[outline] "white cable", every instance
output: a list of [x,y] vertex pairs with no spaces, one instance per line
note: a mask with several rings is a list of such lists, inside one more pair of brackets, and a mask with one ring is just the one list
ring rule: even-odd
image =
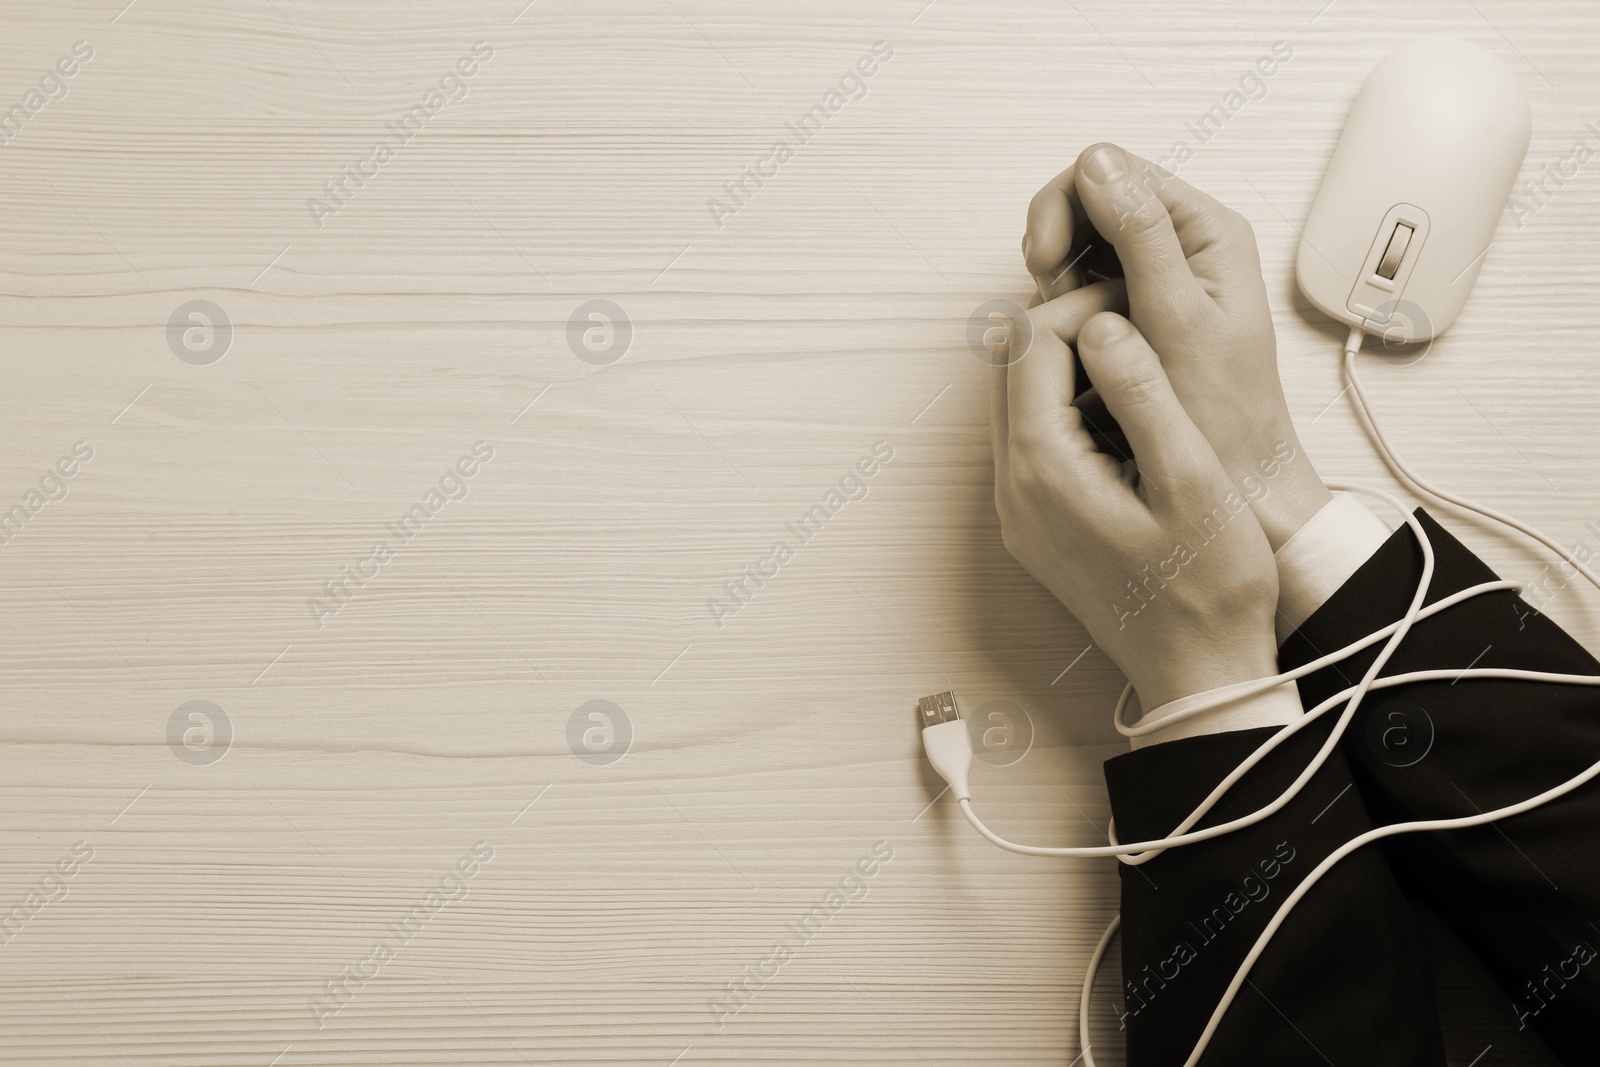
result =
[[1079,1008],[1079,1023],[1081,1052],[1080,1058],[1085,1067],[1096,1067],[1088,1037],[1089,1027],[1089,1006],[1093,989],[1093,984],[1089,977],[1096,973],[1108,948],[1120,926],[1120,914],[1114,916],[1103,933],[1090,959],[1086,973],[1086,979],[1081,989]]
[[1370,830],[1351,839],[1327,856],[1287,897],[1259,936],[1237,971],[1225,994],[1214,1010],[1199,1040],[1183,1067],[1194,1067],[1254,964],[1290,911],[1318,880],[1341,860],[1359,848],[1373,841],[1400,834],[1465,828],[1482,825],[1525,812],[1564,795],[1600,775],[1600,760],[1578,775],[1544,792],[1511,805],[1459,818],[1412,821],[1390,824]]
[[[1129,737],[1142,736],[1162,730],[1176,723],[1258,694],[1290,680],[1297,680],[1345,658],[1390,635],[1399,626],[1398,622],[1372,633],[1348,646],[1273,678],[1265,678],[1230,692],[1225,700],[1186,709],[1153,719],[1142,719],[1134,726],[1126,726],[1123,716],[1129,699],[1134,691],[1131,685],[1126,685],[1114,713],[1113,720],[1118,732]],[[1523,585],[1515,581],[1497,580],[1466,588],[1427,606],[1416,615],[1418,620],[1427,618],[1482,593],[1504,590],[1522,593]]]
[[1574,558],[1554,540],[1531,526],[1496,510],[1448,492],[1424,480],[1397,456],[1375,419],[1368,399],[1356,372],[1355,357],[1364,337],[1362,327],[1352,327],[1344,347],[1343,367],[1345,375],[1357,401],[1357,408],[1381,455],[1402,479],[1423,492],[1463,509],[1508,526],[1541,543],[1587,578],[1599,590],[1600,577]]
[[[1020,845],[998,837],[978,819],[968,799],[958,795],[962,812],[975,829],[998,847],[1025,855],[1094,858],[1131,855],[1209,840],[1262,821],[1286,806],[1331,755],[1365,693],[1419,613],[1433,570],[1433,551],[1419,522],[1395,499],[1382,491],[1359,489],[1389,501],[1403,515],[1422,545],[1424,556],[1423,577],[1404,618],[1389,629],[1390,639],[1374,660],[1330,736],[1323,744],[1314,759],[1278,798],[1251,814],[1198,831],[1188,832],[1222,793],[1217,792],[1187,817],[1170,836],[1154,840],[1104,846],[1065,848]],[[1304,718],[1266,740],[1235,773],[1238,777],[1284,740],[1283,734],[1305,728]],[[948,762],[941,742],[924,731],[924,746],[936,768]],[[1292,671],[1265,679],[1274,687],[1294,676]],[[1204,711],[1232,700],[1232,695],[1202,703]]]
[[[971,759],[970,738],[959,720],[952,693],[924,699],[918,710],[924,726],[923,743],[931,761],[952,787],[963,815],[982,836],[1002,849],[1024,855],[1116,858],[1129,866],[1148,862],[1167,849],[1217,837],[1264,820],[1291,802],[1336,748],[1365,695],[1372,690],[1430,680],[1502,679],[1600,686],[1600,677],[1500,668],[1436,669],[1377,677],[1416,622],[1490,591],[1521,590],[1520,583],[1497,580],[1469,587],[1424,607],[1434,570],[1434,552],[1424,529],[1403,504],[1385,492],[1355,485],[1328,483],[1330,487],[1379,497],[1400,512],[1422,549],[1423,565],[1416,592],[1401,619],[1333,653],[1279,675],[1263,679],[1196,706],[1130,727],[1122,720],[1133,686],[1124,687],[1112,720],[1123,736],[1143,736],[1218,707],[1245,699],[1338,662],[1381,641],[1386,641],[1359,682],[1329,697],[1297,721],[1277,731],[1228,774],[1166,838],[1128,843],[1117,841],[1113,820],[1105,847],[1064,848],[1021,845],[999,837],[978,818],[971,804],[965,773]],[[1184,1066],[1195,1067],[1253,966],[1290,911],[1328,870],[1366,843],[1401,834],[1478,826],[1522,813],[1560,797],[1600,775],[1600,761],[1580,774],[1542,793],[1504,807],[1466,817],[1393,823],[1356,836],[1328,855],[1286,898],[1252,946],[1216,1007]],[[1342,702],[1344,709],[1315,757],[1278,798],[1248,815],[1198,831],[1193,828],[1230,789],[1273,750]],[[1394,454],[1374,417],[1353,365],[1365,334],[1355,326],[1345,342],[1343,366],[1359,412],[1383,458],[1402,479],[1426,494],[1510,527],[1543,544],[1600,589],[1600,578],[1540,531],[1495,510],[1444,491],[1420,478]],[[1079,1032],[1084,1067],[1095,1067],[1090,1048],[1088,1011],[1095,975],[1121,923],[1117,915],[1104,931],[1089,961],[1080,995]]]

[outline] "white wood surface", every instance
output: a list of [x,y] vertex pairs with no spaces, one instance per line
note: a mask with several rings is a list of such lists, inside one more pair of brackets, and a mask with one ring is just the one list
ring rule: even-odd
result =
[[[1025,841],[1096,843],[1108,817],[1098,764],[1118,748],[1107,720],[1121,676],[1001,548],[991,502],[984,367],[966,348],[966,319],[982,301],[1027,293],[1016,249],[1028,196],[1090,141],[1107,137],[1156,157],[1280,38],[1295,56],[1181,171],[1254,221],[1275,302],[1283,376],[1307,446],[1326,475],[1392,485],[1338,393],[1338,333],[1297,299],[1291,273],[1297,232],[1356,86],[1380,55],[1419,33],[1452,32],[1494,49],[1524,78],[1536,112],[1528,178],[1582,140],[1600,152],[1600,8],[1578,1],[1297,2],[721,5],[697,0],[339,4],[270,0],[17,3],[3,6],[0,105],[8,108],[81,39],[95,55],[0,151],[1,512],[81,439],[95,457],[0,550],[0,913],[19,904],[81,840],[94,856],[0,948],[0,1063],[33,1065],[606,1064],[1070,1064],[1078,1054],[1073,1017],[1082,965],[1115,903],[1113,869],[1009,857],[970,833],[925,771],[910,714],[916,696],[954,686],[969,709],[1004,698],[1031,714],[1034,747],[1014,766],[977,768],[994,826]],[[1518,228],[1507,215],[1463,318],[1420,364],[1366,369],[1397,446],[1424,471],[1572,541],[1600,514],[1595,291],[1600,278],[1600,160]],[[720,631],[705,604],[881,440],[895,458]],[[480,439],[495,457],[320,630],[305,606]],[[894,57],[720,229],[705,205],[881,39]],[[494,57],[319,230],[306,205],[479,40]],[[894,858],[720,1030],[707,1005],[880,840]],[[1454,1064],[1548,1064],[1472,971],[1453,956],[1442,969]],[[480,841],[495,857],[320,1030],[308,1005]],[[634,337],[622,361],[596,368],[568,350],[567,317],[596,297],[624,308]],[[168,350],[167,317],[197,297],[222,306],[235,332],[223,359],[195,367]],[[596,766],[568,749],[568,716],[596,698],[624,708],[634,736],[624,759]],[[184,762],[167,744],[168,717],[190,700],[213,701],[232,723],[231,748],[209,765]],[[1534,578],[1539,555],[1436,509],[1507,576]],[[1549,609],[1587,643],[1600,638],[1595,597],[1568,590]],[[1102,1063],[1117,1063],[1113,967],[1095,1004]]]

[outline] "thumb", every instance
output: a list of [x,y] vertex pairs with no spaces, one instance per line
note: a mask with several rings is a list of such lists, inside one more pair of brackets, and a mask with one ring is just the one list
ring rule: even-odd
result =
[[1126,436],[1142,478],[1150,490],[1169,499],[1183,499],[1197,494],[1211,500],[1231,487],[1213,449],[1179,402],[1157,354],[1131,322],[1116,313],[1102,312],[1086,321],[1078,332],[1078,355],[1105,405]]

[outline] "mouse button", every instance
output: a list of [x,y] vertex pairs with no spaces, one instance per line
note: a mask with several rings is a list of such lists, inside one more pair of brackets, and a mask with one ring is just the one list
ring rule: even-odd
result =
[[1346,309],[1355,315],[1380,323],[1387,322],[1387,313],[1382,310],[1386,305],[1392,307],[1402,295],[1420,257],[1428,233],[1430,222],[1428,214],[1414,204],[1400,202],[1388,210],[1374,233],[1360,271],[1347,298]]
[[1393,280],[1406,251],[1415,228],[1402,222],[1396,224],[1391,237],[1375,271],[1382,279]]

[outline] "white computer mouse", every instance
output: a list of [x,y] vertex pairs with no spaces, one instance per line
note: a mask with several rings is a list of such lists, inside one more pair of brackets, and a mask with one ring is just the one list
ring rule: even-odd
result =
[[1384,58],[1367,78],[1354,103],[1303,230],[1296,262],[1299,285],[1310,302],[1337,320],[1401,342],[1427,341],[1447,328],[1459,314],[1474,283],[1527,150],[1531,132],[1531,109],[1516,76],[1501,60],[1479,47],[1452,38],[1430,37],[1411,42]]

